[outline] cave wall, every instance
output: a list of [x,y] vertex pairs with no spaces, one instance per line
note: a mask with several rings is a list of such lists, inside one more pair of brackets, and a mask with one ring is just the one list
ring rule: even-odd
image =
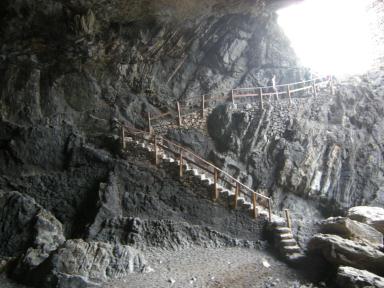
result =
[[[53,213],[63,224],[68,237],[82,236],[97,210],[99,184],[107,181],[114,168],[114,160],[108,160],[104,157],[117,157],[114,119],[141,128],[146,127],[146,113],[173,109],[175,100],[211,93],[226,95],[232,87],[266,84],[271,73],[277,74],[280,82],[300,80],[304,70],[297,66],[296,58],[276,22],[276,16],[269,6],[279,7],[287,1],[224,1],[184,1],[185,7],[173,1],[150,2],[147,6],[137,1],[35,1],[19,0],[0,2],[0,34],[1,40],[0,59],[0,188],[6,191],[17,190],[32,197],[41,205]],[[122,206],[123,216],[151,218],[151,215],[128,213],[128,206]],[[180,215],[171,219],[200,224]],[[246,224],[242,230],[244,238],[252,238]],[[219,231],[226,223],[211,223],[212,227]],[[105,152],[90,153],[83,145]],[[242,236],[232,230],[232,236]],[[123,188],[114,192],[123,194]],[[155,218],[163,215],[152,214]]]

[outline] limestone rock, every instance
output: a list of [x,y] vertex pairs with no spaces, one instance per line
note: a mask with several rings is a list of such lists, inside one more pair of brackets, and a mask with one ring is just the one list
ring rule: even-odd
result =
[[336,282],[340,287],[349,288],[362,288],[366,287],[383,288],[384,286],[384,278],[378,276],[365,270],[359,270],[351,267],[347,267],[341,266],[338,270],[337,275]]
[[365,223],[373,227],[382,233],[384,233],[384,208],[379,207],[357,206],[358,207],[353,207],[348,210],[348,214],[347,217],[349,218],[360,222]]
[[308,250],[311,252],[319,251],[330,262],[336,265],[340,265],[351,266],[360,269],[364,269],[380,275],[384,275],[384,253],[365,243],[358,243],[341,237],[336,235],[322,234],[317,234],[308,242]]
[[372,227],[366,224],[355,221],[348,218],[340,217],[331,217],[323,221],[320,228],[322,233],[335,234],[347,239],[354,240],[354,239],[366,241],[371,244],[380,246],[383,245],[383,235],[378,231]]
[[130,273],[141,272],[145,266],[145,260],[139,251],[128,246],[116,245],[100,242],[86,242],[82,240],[69,240],[60,248],[55,252],[49,260],[49,266],[51,269],[44,282],[50,283],[47,287],[56,287],[53,283],[66,283],[59,287],[72,287],[67,283],[78,282],[94,282],[98,283],[123,277]]

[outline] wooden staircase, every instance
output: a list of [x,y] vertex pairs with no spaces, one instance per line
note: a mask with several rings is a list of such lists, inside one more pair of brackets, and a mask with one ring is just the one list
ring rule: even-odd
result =
[[281,218],[276,215],[272,214],[271,199],[254,191],[254,197],[246,197],[245,193],[240,193],[240,185],[228,185],[228,183],[219,183],[217,173],[214,172],[213,175],[203,169],[205,167],[196,167],[200,165],[193,161],[195,163],[187,163],[192,161],[182,157],[177,157],[163,148],[164,145],[159,142],[155,143],[149,140],[145,140],[144,138],[138,139],[132,136],[124,137],[124,149],[128,148],[128,144],[134,149],[140,149],[148,153],[148,157],[156,155],[154,161],[157,165],[161,165],[172,166],[178,170],[180,177],[191,177],[202,186],[207,187],[208,191],[211,191],[212,198],[215,202],[224,203],[229,203],[232,208],[246,211],[250,216],[256,218],[260,217],[265,219],[268,221],[275,221]]

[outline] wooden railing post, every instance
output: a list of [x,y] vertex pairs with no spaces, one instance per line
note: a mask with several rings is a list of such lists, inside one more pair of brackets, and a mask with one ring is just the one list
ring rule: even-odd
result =
[[261,109],[264,109],[263,100],[263,89],[261,88],[259,88],[259,92],[260,98]]
[[178,124],[180,128],[182,125],[181,111],[180,107],[180,103],[178,101],[177,104],[178,118]]
[[235,104],[234,94],[234,90],[232,88],[231,92],[231,96],[232,104]]
[[252,200],[253,204],[253,217],[256,219],[258,215],[258,210],[256,206],[256,199],[257,195],[254,191]]
[[316,98],[317,94],[317,90],[315,80],[312,80],[312,86],[313,94]]
[[287,92],[289,99],[289,105],[293,104],[292,103],[291,94],[290,86],[288,83],[287,88]]
[[155,134],[154,137],[154,158],[155,156],[154,163],[157,167],[159,163],[158,156],[158,151],[157,138]]
[[216,168],[214,168],[214,182],[213,197],[212,197],[214,201],[217,200],[218,196],[218,186],[217,188],[218,182],[218,172]]
[[292,228],[291,223],[290,213],[288,209],[285,209],[284,212],[285,212],[285,216],[287,225],[288,228]]
[[204,117],[205,103],[205,95],[202,95],[202,103],[201,107],[202,107],[201,115],[202,119]]
[[152,130],[151,123],[151,116],[149,111],[148,114],[148,131],[150,134]]
[[182,177],[183,177],[183,154],[181,149],[180,151],[180,156],[179,160],[180,164],[179,169],[179,176]]
[[333,76],[329,76],[329,81],[331,93],[331,95],[335,95],[335,92],[333,80]]
[[268,208],[269,222],[272,222],[272,202],[271,198],[268,198]]
[[126,149],[125,134],[125,129],[123,125],[121,128],[122,145],[122,146],[124,150]]
[[239,196],[240,190],[240,186],[238,182],[236,182],[235,193],[234,202],[234,206],[235,210],[237,208],[237,204]]

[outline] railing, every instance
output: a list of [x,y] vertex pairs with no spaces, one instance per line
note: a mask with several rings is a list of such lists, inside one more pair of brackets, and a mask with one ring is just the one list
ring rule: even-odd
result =
[[329,86],[331,94],[334,95],[335,91],[332,76],[327,76],[329,77],[318,78],[306,81],[299,82],[280,85],[260,87],[242,88],[236,88],[231,91],[231,99],[233,104],[235,104],[236,99],[247,98],[258,98],[262,109],[264,108],[263,97],[272,97],[276,96],[276,99],[279,99],[279,96],[286,95],[289,99],[290,105],[292,102],[292,95],[301,92],[309,92],[316,96],[318,91],[322,88]]
[[125,140],[128,135],[134,139],[153,145],[154,149],[154,164],[158,166],[159,162],[160,150],[163,150],[174,155],[175,159],[178,159],[179,163],[179,176],[183,178],[184,172],[184,163],[202,170],[207,174],[212,176],[213,178],[212,200],[216,201],[219,196],[219,185],[225,189],[230,191],[234,188],[233,207],[237,208],[239,197],[243,196],[244,199],[251,203],[253,216],[255,219],[259,215],[257,205],[258,204],[268,209],[269,222],[272,222],[272,199],[262,194],[255,191],[232,176],[196,154],[192,151],[184,147],[179,144],[160,136],[148,133],[144,131],[139,131],[131,132],[126,127],[122,127],[121,133],[122,139],[122,145],[125,150],[126,146],[126,142]]
[[176,125],[181,126],[183,117],[198,112],[202,118],[204,116],[204,112],[212,103],[232,101],[233,104],[236,104],[236,100],[243,99],[255,99],[255,100],[259,99],[261,107],[264,110],[264,97],[275,97],[279,100],[279,96],[287,96],[291,105],[292,101],[292,96],[299,93],[308,92],[317,97],[318,90],[329,88],[332,95],[335,95],[335,90],[332,76],[327,77],[317,78],[305,81],[298,82],[280,85],[270,86],[241,88],[231,89],[229,97],[224,94],[218,95],[206,94],[199,97],[191,97],[176,103],[176,113],[168,112],[162,114],[152,115],[148,112],[148,133],[153,130],[152,126],[153,122],[157,121],[166,117],[171,117]]

